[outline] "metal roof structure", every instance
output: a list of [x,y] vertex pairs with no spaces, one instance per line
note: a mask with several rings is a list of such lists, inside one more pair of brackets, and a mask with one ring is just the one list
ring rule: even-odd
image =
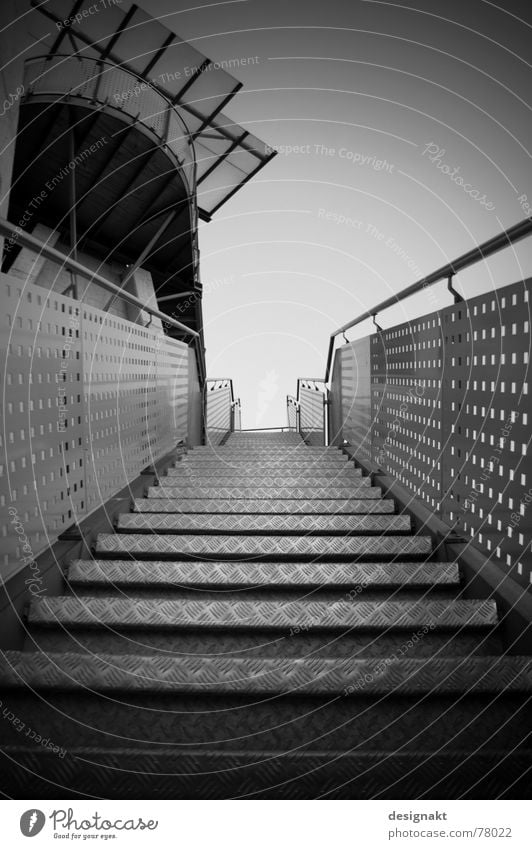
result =
[[[67,51],[74,55],[110,62],[142,78],[146,87],[159,92],[179,108],[190,133],[190,139],[194,146],[197,166],[196,182],[200,218],[207,220],[275,155],[266,144],[221,112],[243,85],[222,67],[223,62],[214,62],[134,3],[124,0],[119,4],[106,3],[105,14],[89,14],[84,0],[32,0],[32,6],[53,21],[57,30],[48,55],[52,58]],[[134,95],[123,91],[124,98]]]

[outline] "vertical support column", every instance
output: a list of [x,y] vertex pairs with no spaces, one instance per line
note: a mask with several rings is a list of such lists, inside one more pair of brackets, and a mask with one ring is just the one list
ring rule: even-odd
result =
[[[75,142],[74,119],[74,114],[71,106],[68,110],[69,120],[69,161],[70,165],[69,172],[69,225],[70,251],[72,257],[76,262],[78,258],[77,247],[78,240],[77,235],[77,201],[76,180],[74,163],[76,146]],[[77,278],[74,272],[70,272],[72,283],[72,293],[74,298],[78,300],[78,291]]]
[[[20,14],[20,5],[14,0],[4,0],[0,6],[0,53],[2,57],[2,72],[0,76],[0,102],[8,105],[0,121],[0,216],[7,218],[12,177],[19,115],[20,102],[24,94],[23,70],[24,64],[24,49],[31,39],[26,30],[26,16]],[[0,235],[0,256],[3,249],[4,237]]]

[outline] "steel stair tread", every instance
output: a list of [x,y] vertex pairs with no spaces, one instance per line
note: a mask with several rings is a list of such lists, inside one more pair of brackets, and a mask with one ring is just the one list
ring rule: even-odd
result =
[[379,673],[375,674],[376,660],[371,658],[358,660],[311,658],[306,659],[232,658],[139,656],[106,654],[88,656],[71,652],[55,653],[45,656],[40,652],[6,651],[0,662],[0,686],[4,689],[17,689],[26,687],[40,691],[46,690],[105,692],[133,691],[143,693],[216,693],[342,695],[422,695],[532,694],[532,660],[525,657],[494,657],[419,659],[394,659],[379,665]]
[[311,458],[316,457],[331,458],[342,457],[347,461],[349,456],[338,448],[332,447],[321,447],[300,445],[283,447],[284,446],[258,447],[232,447],[228,445],[223,445],[215,449],[204,446],[196,446],[184,452],[183,456],[190,458],[202,457],[215,458],[229,456],[250,456],[297,457],[304,457]]
[[201,586],[222,587],[281,587],[348,586],[356,589],[371,587],[459,587],[460,580],[458,563],[376,563],[360,564],[326,563],[234,563],[227,561],[205,563],[160,561],[100,560],[75,560],[69,565],[68,578],[71,585],[99,585],[171,587]]
[[375,513],[387,514],[394,513],[395,505],[393,499],[352,499],[343,501],[328,499],[285,500],[279,499],[272,500],[250,499],[210,499],[160,498],[151,497],[142,499],[135,499],[132,506],[133,511],[143,513],[151,512],[158,513],[195,513],[280,514],[298,515],[305,514],[341,514],[350,515]]
[[362,489],[371,484],[370,477],[359,477],[335,476],[325,477],[317,475],[307,477],[298,475],[283,474],[266,476],[224,473],[218,475],[192,471],[185,471],[178,473],[174,470],[168,468],[166,476],[162,479],[167,486],[177,486],[185,484],[199,486],[217,486],[248,487],[252,485],[257,488],[264,487],[317,487],[327,492],[339,488],[347,488],[351,482],[354,487]]
[[77,746],[63,760],[41,747],[16,745],[4,748],[8,764],[1,787],[10,798],[77,798],[93,800],[96,788],[97,798],[146,800],[152,797],[155,775],[158,799],[319,799],[325,798],[340,799],[457,799],[528,798],[531,751],[516,751],[509,762],[507,749],[490,749],[468,756],[461,750],[438,752],[420,749],[417,753],[392,750],[344,752],[311,749],[283,752],[273,749],[246,751],[221,751],[213,748],[178,750],[174,747],[110,748]]
[[303,630],[366,631],[401,631],[427,627],[436,630],[486,629],[497,625],[497,614],[495,601],[462,600],[442,601],[424,600],[420,602],[403,601],[355,602],[240,600],[236,601],[212,600],[154,599],[99,597],[50,596],[32,601],[28,616],[30,624],[51,627],[66,627],[146,629],[192,629],[285,630],[296,628]]
[[427,557],[432,549],[431,537],[382,535],[372,536],[287,536],[243,535],[132,534],[120,533],[116,534],[98,534],[95,549],[98,554],[120,554],[129,555],[142,554],[146,556],[163,555],[218,556],[228,555],[232,558],[241,556],[274,557],[291,557],[304,556],[321,557],[329,559],[359,557],[377,558],[396,557]]
[[333,487],[325,488],[321,487],[287,486],[250,486],[247,479],[246,484],[241,486],[231,485],[209,485],[202,481],[193,485],[180,486],[176,483],[172,485],[169,478],[163,478],[160,487],[148,487],[148,497],[172,497],[220,499],[257,499],[266,500],[287,499],[291,500],[298,499],[340,500],[344,501],[354,499],[381,498],[382,492],[381,487],[359,486],[351,488],[343,487]]
[[133,512],[119,515],[116,524],[116,531],[134,533],[174,533],[178,532],[253,534],[271,533],[276,534],[367,534],[394,534],[411,532],[411,518],[407,515],[356,515],[352,516],[322,515],[305,515],[301,516],[283,515],[200,513],[202,514],[146,513]]
[[235,468],[243,468],[251,473],[258,471],[290,470],[306,472],[314,472],[322,474],[329,473],[343,474],[349,472],[358,475],[362,475],[362,470],[356,467],[346,459],[322,460],[283,458],[260,458],[256,456],[245,458],[240,455],[224,458],[193,458],[185,457],[173,463],[171,468],[178,470],[183,468],[214,469],[224,470]]
[[167,476],[202,475],[206,477],[221,477],[225,476],[246,477],[250,479],[269,477],[311,478],[336,479],[343,481],[355,480],[362,477],[362,472],[352,467],[343,467],[336,468],[315,466],[311,464],[304,466],[293,466],[287,463],[277,466],[269,464],[231,463],[208,464],[204,463],[187,463],[183,462],[173,466],[169,466],[167,470]]

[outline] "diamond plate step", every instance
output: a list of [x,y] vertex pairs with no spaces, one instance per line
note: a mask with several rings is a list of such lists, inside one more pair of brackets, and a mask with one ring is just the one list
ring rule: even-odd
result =
[[358,564],[332,563],[249,563],[216,562],[202,563],[187,562],[99,560],[74,560],[68,569],[68,582],[73,586],[153,587],[159,589],[177,589],[185,587],[212,588],[270,588],[275,587],[288,588],[347,587],[354,588],[356,598],[359,591],[370,588],[394,589],[442,587],[447,588],[458,588],[460,584],[458,563],[383,563]]
[[344,535],[367,534],[406,534],[411,532],[411,518],[407,515],[305,515],[219,514],[139,513],[119,514],[115,527],[119,532],[152,533],[174,533],[179,532],[205,534],[275,534],[298,535],[303,533],[312,534],[339,534]]
[[121,533],[117,534],[98,534],[95,548],[96,554],[129,556],[142,558],[161,557],[176,558],[183,557],[233,559],[243,557],[277,559],[282,558],[359,559],[407,559],[426,558],[431,554],[432,544],[429,536],[360,536],[346,537],[309,535],[302,537],[268,536],[215,535],[131,534]]
[[221,457],[256,457],[272,457],[285,458],[292,457],[296,458],[305,457],[311,458],[320,457],[326,458],[339,456],[347,460],[349,456],[336,447],[322,447],[299,445],[284,447],[280,446],[262,447],[244,447],[236,448],[229,445],[223,445],[215,449],[205,446],[197,446],[188,450],[186,454],[187,458],[208,457],[216,458]]
[[[224,446],[234,448],[249,447],[247,448],[262,447],[273,447],[278,446],[282,447],[299,446],[307,447],[305,443],[301,439],[287,440],[278,440],[269,438],[263,439],[245,439],[237,440],[230,438],[224,444]],[[217,446],[209,446],[213,448]]]
[[363,477],[347,470],[340,474],[330,473],[291,473],[290,470],[274,472],[261,472],[256,470],[252,473],[248,473],[244,470],[206,470],[186,468],[179,469],[169,468],[166,473],[166,479],[170,485],[177,485],[191,481],[193,484],[199,482],[203,485],[240,485],[249,486],[251,482],[258,486],[310,486],[315,485],[322,488],[357,486],[369,486],[371,482],[370,477]]
[[382,489],[378,487],[362,486],[350,488],[342,487],[315,487],[249,486],[249,479],[246,486],[197,485],[187,486],[165,483],[171,479],[163,478],[160,487],[148,487],[147,492],[148,498],[222,499],[246,500],[255,499],[271,501],[280,500],[336,500],[340,503],[352,500],[367,499],[380,499],[382,495]]
[[463,750],[435,753],[430,750],[407,752],[394,749],[331,755],[329,750],[319,748],[319,740],[314,748],[288,753],[267,749],[244,752],[218,751],[208,747],[185,752],[161,746],[118,747],[110,752],[108,746],[73,747],[64,759],[39,747],[7,746],[5,769],[0,785],[8,798],[31,799],[97,798],[146,800],[153,797],[155,786],[158,799],[181,799],[377,799],[526,799],[529,795],[530,751],[520,751],[509,759],[507,747],[489,749],[464,757]]
[[393,499],[353,499],[346,501],[324,499],[302,500],[218,499],[206,499],[153,498],[135,499],[131,508],[136,512],[175,513],[188,513],[287,514],[291,515],[312,514],[361,514],[378,513],[387,514],[394,513],[395,507]]
[[371,631],[376,633],[390,631],[414,631],[425,628],[433,630],[458,631],[465,629],[492,629],[497,623],[496,604],[492,601],[463,600],[441,601],[424,600],[418,603],[395,601],[374,602],[368,601],[347,602],[293,601],[249,601],[146,599],[95,597],[48,596],[31,602],[28,617],[30,624],[48,627],[73,627],[148,630],[201,629],[287,631],[291,629],[344,631],[349,630]]
[[229,436],[226,444],[245,440],[256,441],[273,441],[288,442],[295,441],[304,444],[302,435],[294,430],[286,431],[279,431],[269,432],[265,430],[253,432],[243,430],[232,432]]
[[362,477],[361,470],[352,466],[305,464],[294,464],[287,462],[276,464],[260,463],[220,462],[206,463],[202,462],[188,463],[183,461],[169,467],[166,473],[177,474],[202,474],[208,476],[234,475],[252,477],[269,477],[284,476],[308,478],[326,478],[349,479]]
[[371,484],[370,477],[326,476],[315,475],[311,476],[291,476],[280,473],[272,476],[246,475],[223,473],[219,475],[192,471],[180,472],[174,469],[168,469],[166,476],[162,478],[164,485],[173,486],[186,485],[207,487],[211,486],[218,487],[226,486],[239,487],[249,487],[253,485],[257,488],[311,488],[313,483],[317,489],[327,491],[348,489],[350,483],[353,487],[362,488]]
[[356,469],[353,463],[349,461],[345,455],[325,458],[320,457],[316,458],[301,456],[273,457],[265,456],[261,457],[253,456],[244,457],[240,455],[213,457],[188,455],[181,459],[174,462],[173,466],[180,468],[186,467],[217,468],[245,467],[250,470],[257,469],[279,469],[286,470],[288,466],[290,470],[313,470],[337,472],[341,470],[349,470],[361,473],[360,469]]
[[331,694],[351,696],[391,693],[395,695],[449,694],[460,695],[532,693],[532,660],[526,657],[488,658],[407,659],[391,660],[375,675],[375,660],[325,659],[292,659],[283,661],[266,658],[179,658],[156,656],[133,656],[106,654],[90,657],[72,652],[58,653],[45,657],[39,652],[6,651],[0,662],[0,686],[2,690],[28,688],[43,691],[53,690],[110,693],[129,691],[147,693],[237,693],[275,695],[284,694]]

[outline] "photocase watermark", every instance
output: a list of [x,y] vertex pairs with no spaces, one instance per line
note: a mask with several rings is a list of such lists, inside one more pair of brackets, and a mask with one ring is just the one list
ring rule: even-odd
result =
[[25,89],[23,83],[17,87],[14,93],[9,93],[8,96],[4,101],[1,107],[0,118],[5,116],[14,105],[24,94]]
[[403,657],[429,633],[435,629],[437,623],[431,622],[416,631],[404,642],[400,646],[397,652],[380,659],[375,664],[370,671],[365,673],[357,678],[353,683],[344,688],[344,695],[347,696],[364,689],[373,683],[386,672],[387,668],[395,661],[399,660]]
[[152,78],[148,81],[139,81],[130,88],[114,93],[113,98],[115,104],[124,103],[137,97],[145,91],[166,87],[175,82],[185,82],[195,77],[199,74],[203,75],[218,70],[233,71],[245,66],[260,64],[260,56],[240,56],[211,62],[204,66],[187,66],[171,71],[166,71]]
[[425,392],[425,387],[424,382],[418,381],[414,381],[412,386],[407,389],[407,399],[401,402],[399,409],[394,419],[388,429],[385,441],[378,451],[376,459],[377,463],[384,464],[386,461],[389,445],[396,432],[403,424],[407,416],[410,405],[416,402],[417,399],[422,398]]
[[62,759],[66,756],[67,752],[65,748],[55,744],[49,737],[44,737],[29,726],[22,720],[0,700],[0,707],[3,719],[11,723],[18,733],[23,734],[24,737],[36,743],[42,747],[49,750]]
[[22,555],[19,559],[23,566],[28,566],[32,576],[25,579],[25,584],[31,594],[38,598],[40,598],[43,591],[41,570],[35,560],[31,544],[25,532],[25,528],[19,517],[18,511],[16,507],[9,507],[8,512],[11,517],[10,523],[18,537],[22,550]]
[[514,510],[510,515],[509,527],[513,529],[517,528],[520,524],[529,505],[532,501],[532,488],[529,488],[521,500],[520,505],[521,512],[517,514]]
[[98,0],[95,3],[77,12],[73,15],[69,17],[56,22],[56,27],[59,31],[65,28],[69,28],[74,24],[81,25],[84,21],[84,20],[97,14],[106,9],[122,5],[123,0]]
[[202,287],[201,291],[191,293],[181,300],[175,308],[171,315],[172,318],[177,318],[177,314],[182,314],[197,302],[201,301],[202,297],[216,291],[224,286],[234,284],[236,278],[234,274],[219,278],[212,279]]
[[63,809],[55,809],[47,815],[41,810],[36,808],[30,808],[21,815],[20,822],[20,830],[25,837],[33,837],[40,833],[49,820],[54,838],[83,842],[97,840],[111,841],[120,836],[122,832],[149,831],[155,831],[159,824],[158,820],[146,819],[142,816],[131,817],[127,816],[121,816],[111,819],[96,811],[88,816],[84,813],[76,814],[73,808]]
[[302,155],[312,155],[324,157],[337,158],[348,161],[355,165],[363,167],[368,167],[376,171],[385,171],[391,174],[394,170],[396,164],[391,163],[386,159],[381,159],[374,155],[361,153],[362,152],[352,150],[346,147],[337,148],[321,144],[315,143],[313,144],[289,145],[266,145],[266,153],[269,154],[275,152],[283,156]]
[[422,271],[414,259],[396,240],[393,236],[387,235],[381,231],[373,223],[357,218],[346,215],[337,211],[318,208],[318,218],[328,222],[349,227],[358,231],[381,243],[418,276],[422,277]]
[[[500,443],[498,447],[494,447],[493,452],[488,461],[489,465],[484,467],[478,479],[484,483],[489,481],[501,461],[501,456],[508,438],[517,419],[518,413],[514,412],[509,415],[500,431]],[[462,510],[463,512],[469,509],[472,504],[477,500],[482,493],[481,489],[478,490],[474,482],[471,490],[464,500]]]
[[276,396],[279,390],[278,379],[278,374],[274,369],[268,371],[263,379],[258,384],[257,402],[256,425],[259,427],[271,403]]
[[76,339],[79,338],[80,320],[78,316],[69,316],[69,334],[65,339],[63,346],[62,357],[59,370],[56,376],[58,401],[58,419],[57,430],[62,433],[66,431],[68,423],[67,388],[63,385],[67,382],[68,361],[70,357],[72,347]]
[[461,166],[452,167],[443,160],[447,150],[434,142],[428,142],[425,146],[421,156],[427,156],[428,160],[442,173],[458,186],[469,196],[489,211],[495,211],[495,205],[483,194],[470,183],[460,174]]
[[[74,808],[67,809],[55,809],[49,816],[53,826],[54,836],[76,838],[80,839],[82,835],[75,832],[88,832],[88,834],[83,834],[83,838],[88,837],[99,837],[105,839],[118,836],[112,832],[133,831],[155,831],[158,827],[158,820],[146,820],[141,816],[130,818],[121,817],[115,820],[111,820],[96,812],[89,817],[83,814],[79,816],[74,814]],[[64,834],[56,834],[61,829],[67,833]]]
[[532,217],[532,206],[528,199],[528,197],[526,194],[522,194],[518,197],[518,201],[524,214],[528,217]]
[[294,636],[301,633],[306,633],[313,627],[309,624],[303,624],[301,625],[296,625],[291,627],[289,632],[289,636]]
[[107,137],[103,136],[78,154],[72,159],[58,172],[46,181],[45,187],[30,200],[23,214],[20,218],[15,228],[15,233],[9,236],[5,241],[4,251],[8,252],[17,245],[21,234],[28,226],[36,213],[50,195],[76,167],[85,161],[86,159],[106,145],[108,141]]

